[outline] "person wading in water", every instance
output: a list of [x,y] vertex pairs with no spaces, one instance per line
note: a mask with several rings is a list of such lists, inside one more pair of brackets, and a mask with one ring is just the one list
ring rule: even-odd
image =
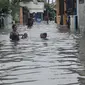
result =
[[17,28],[15,24],[13,24],[12,27],[12,32],[10,34],[10,39],[13,40],[18,41],[19,39],[19,33],[17,32]]

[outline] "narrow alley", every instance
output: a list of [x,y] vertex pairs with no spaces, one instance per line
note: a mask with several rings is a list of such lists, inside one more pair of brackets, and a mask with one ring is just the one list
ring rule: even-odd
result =
[[[30,29],[24,29],[24,27],[20,27],[19,29],[20,33],[23,33],[23,31],[29,34],[27,39],[22,39],[18,42],[15,43],[10,41],[9,36],[10,28],[9,31],[4,31],[4,33],[2,29],[2,33],[0,33],[0,71],[0,85],[85,85],[85,66],[83,62],[82,61],[85,55],[84,55],[81,60],[81,55],[82,49],[81,51],[82,46],[79,43],[83,42],[79,40],[79,35],[72,34],[68,32],[62,32],[62,33],[56,28],[56,24],[54,22],[50,22],[48,26],[46,23],[34,23],[33,27]],[[47,32],[47,36],[48,40],[42,40],[40,37],[40,33],[44,33],[42,32]],[[79,48],[80,46],[80,50]]]

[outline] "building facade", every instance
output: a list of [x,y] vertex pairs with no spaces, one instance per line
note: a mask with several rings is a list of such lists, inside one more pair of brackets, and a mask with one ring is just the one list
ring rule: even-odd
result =
[[[43,20],[44,6],[44,2],[33,2],[31,1],[26,3],[20,2],[21,9],[20,7],[20,24],[24,24],[22,23],[27,20],[25,18],[26,15],[26,18],[31,17],[31,16],[35,18],[37,20]],[[27,13],[26,13],[25,9],[22,8],[25,7],[30,11]],[[26,20],[24,20],[24,19],[25,19]]]
[[56,0],[56,4],[57,10],[56,9],[57,13],[56,18],[57,24],[62,25],[66,25],[66,20],[67,16],[66,11],[66,0]]
[[77,31],[78,25],[78,19],[77,21],[78,17],[77,6],[77,1],[79,0],[56,0],[57,6],[57,18],[56,18],[57,20],[57,24],[62,25],[68,25],[68,20],[69,22],[69,26],[70,24],[69,29],[74,32],[76,29]]

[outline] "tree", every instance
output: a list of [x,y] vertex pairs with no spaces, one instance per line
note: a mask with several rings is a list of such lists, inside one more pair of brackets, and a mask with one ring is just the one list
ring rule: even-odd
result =
[[8,0],[3,0],[5,1],[1,0],[0,1],[0,16],[2,13],[7,14],[8,14],[11,9],[12,12],[11,13],[13,17],[14,20],[16,13],[19,13],[19,6],[20,8],[19,3],[22,2],[28,2],[33,0],[10,0],[12,1]]
[[22,2],[28,2],[33,0],[11,0],[11,7],[12,13],[11,13],[13,17],[14,20],[17,13],[18,15],[19,13],[19,7],[20,9],[19,3]]
[[9,0],[3,0],[5,1],[1,0],[0,1],[0,13],[5,13],[5,14],[9,13],[10,7],[10,5]]

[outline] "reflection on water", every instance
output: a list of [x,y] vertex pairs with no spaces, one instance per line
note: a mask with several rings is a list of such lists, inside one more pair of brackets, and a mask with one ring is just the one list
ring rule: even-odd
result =
[[44,46],[48,46],[48,44],[47,43],[43,43]]
[[[35,24],[32,29],[28,30],[24,30],[29,33],[27,34],[29,35],[28,39],[21,40],[18,42],[10,42],[8,34],[2,35],[0,35],[1,41],[3,45],[0,45],[0,85],[85,85],[85,81],[84,83],[85,77],[85,73],[83,65],[81,63],[80,59],[78,58],[79,54],[78,48],[79,48],[78,38],[76,38],[76,36],[72,34],[66,33],[59,33],[57,29],[56,28],[55,24],[51,23],[48,26],[42,23],[40,24]],[[40,39],[40,33],[42,33],[43,32],[47,32],[48,34],[48,40],[44,40]],[[5,42],[2,41],[5,40]]]

